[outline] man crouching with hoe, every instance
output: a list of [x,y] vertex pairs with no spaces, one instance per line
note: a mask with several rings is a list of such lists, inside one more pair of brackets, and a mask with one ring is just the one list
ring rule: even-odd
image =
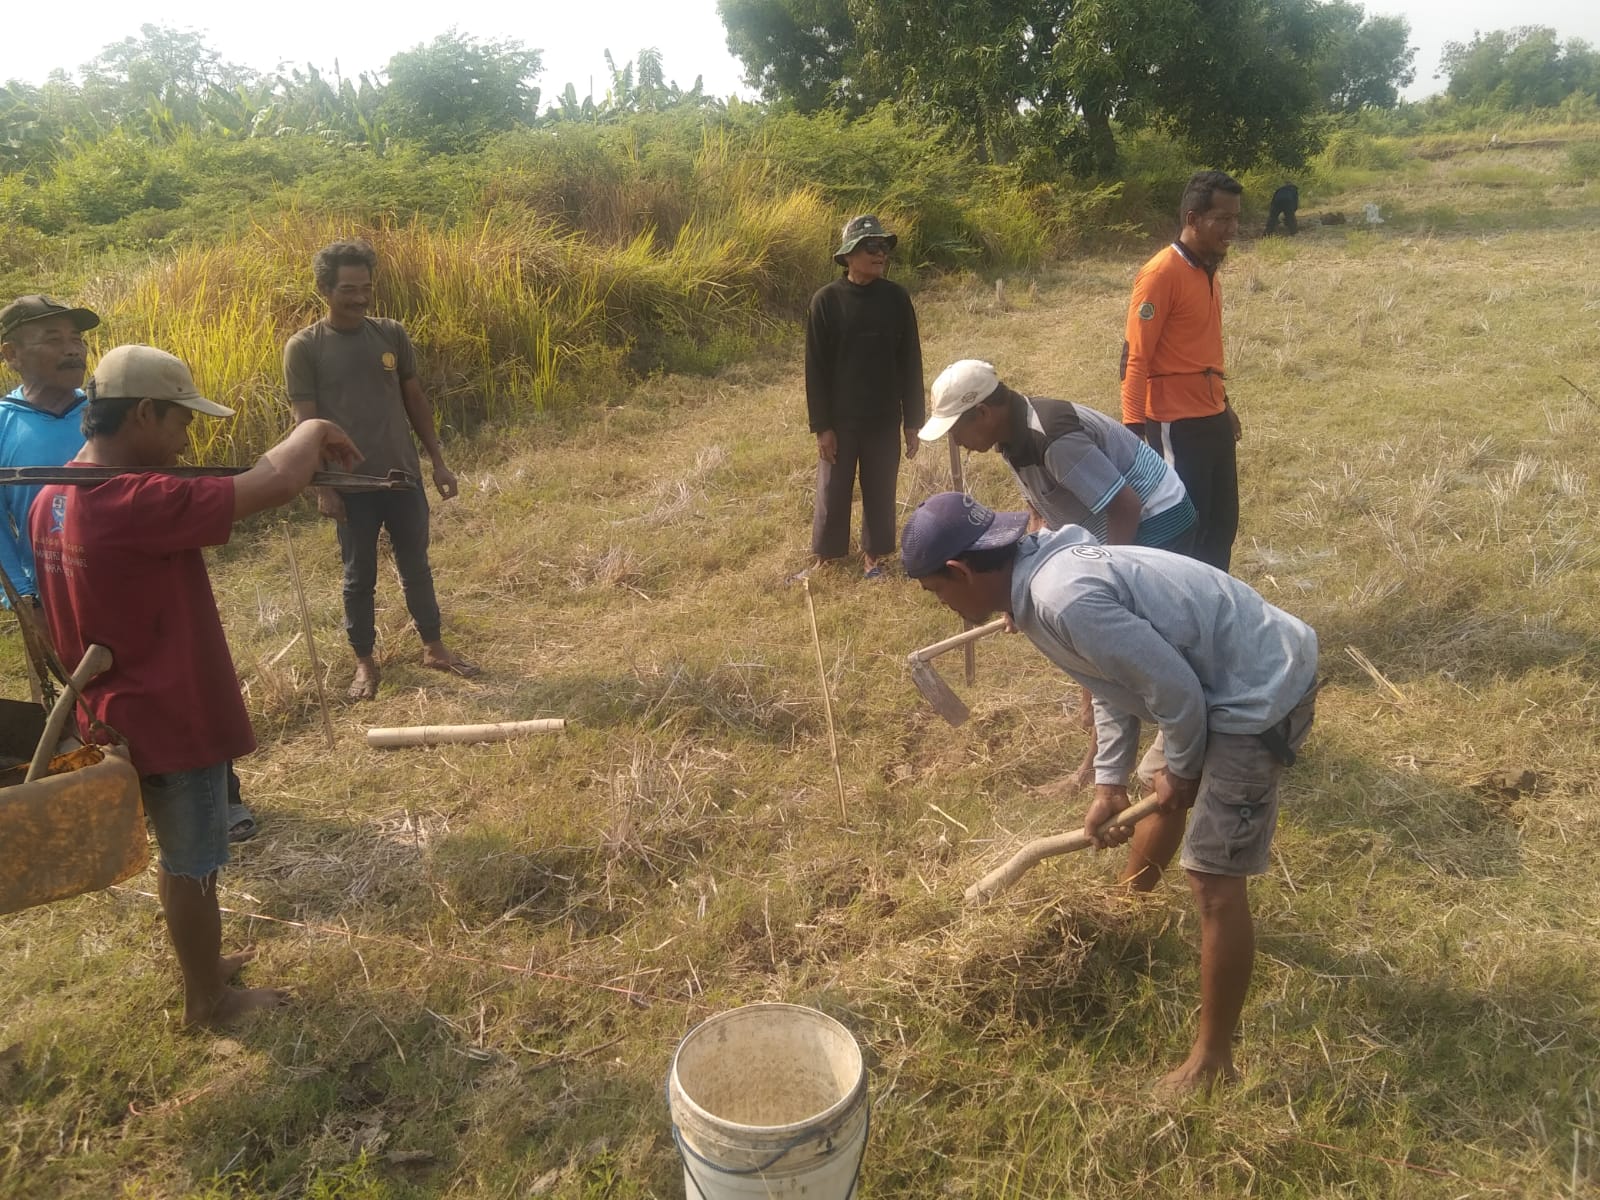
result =
[[[229,982],[254,953],[221,954],[221,920],[216,891],[217,871],[229,861],[227,765],[256,747],[201,550],[228,542],[235,522],[295,498],[325,459],[346,470],[360,460],[352,441],[331,421],[304,421],[246,472],[233,477],[182,478],[160,473],[130,473],[96,484],[46,486],[31,509],[30,520],[44,618],[59,655],[75,664],[92,643],[110,650],[114,664],[84,689],[84,699],[96,718],[125,738],[160,852],[157,877],[161,906],[184,980],[185,1024],[212,1027],[283,1002],[287,993],[274,988],[234,988]],[[173,468],[189,445],[189,426],[196,413],[229,418],[232,410],[201,397],[182,361],[151,346],[120,346],[107,353],[94,371],[81,424],[86,443],[71,464],[128,469]]]
[[[1101,545],[1075,524],[1025,537],[1028,513],[995,513],[958,492],[935,495],[919,506],[903,530],[902,560],[906,574],[967,620],[979,623],[1001,610],[1050,660],[1092,693],[1097,725],[1094,797],[1084,830],[1101,849],[1133,839],[1122,881],[1137,892],[1153,889],[1178,847],[1201,921],[1201,1010],[1198,1034],[1186,1062],[1163,1078],[1157,1090],[1173,1097],[1237,1077],[1231,1052],[1254,962],[1254,933],[1247,892],[1248,877],[1266,872],[1277,817],[1279,778],[1306,736],[1313,719],[1318,646],[1315,631],[1234,578],[1201,562],[1152,548]],[[1141,722],[1154,723],[1159,733],[1138,768],[1139,777],[1161,802],[1159,810],[1130,830],[1102,827],[1130,804],[1126,783],[1134,768]]]

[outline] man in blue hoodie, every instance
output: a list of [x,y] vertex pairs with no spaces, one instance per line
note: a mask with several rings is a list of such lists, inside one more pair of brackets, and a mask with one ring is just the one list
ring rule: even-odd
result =
[[[1248,877],[1266,872],[1277,817],[1279,779],[1303,741],[1313,720],[1318,648],[1315,631],[1241,582],[1201,562],[1143,546],[1103,546],[1079,525],[1027,536],[1028,513],[995,513],[958,492],[938,494],[921,504],[904,528],[901,551],[905,572],[968,621],[979,622],[1002,610],[1050,660],[1094,694],[1098,738],[1095,797],[1086,815],[1085,830],[1101,849],[1128,840],[1129,832],[1102,828],[1130,803],[1127,782],[1134,769],[1163,806],[1135,828],[1124,881],[1135,890],[1149,891],[1178,849],[1201,918],[1201,1013],[1197,1036],[1186,1062],[1163,1078],[1162,1091],[1178,1095],[1237,1077],[1231,1050],[1253,966],[1254,935],[1247,890]],[[1148,721],[1160,732],[1142,762],[1136,762],[1140,727]]]

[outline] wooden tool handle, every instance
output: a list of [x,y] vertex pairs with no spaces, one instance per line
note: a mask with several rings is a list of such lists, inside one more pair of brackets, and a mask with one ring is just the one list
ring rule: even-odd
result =
[[[1004,863],[987,874],[965,891],[965,900],[970,904],[985,902],[1014,883],[1025,873],[1044,859],[1086,848],[1093,844],[1083,829],[1072,832],[1035,839],[1026,844]],[[1150,796],[1124,810],[1107,823],[1106,828],[1130,826],[1159,809],[1159,800]]]
[[939,655],[1003,630],[1006,625],[1006,618],[1001,617],[982,625],[913,652],[910,657],[916,660],[927,661]]
[[376,748],[393,748],[423,746],[446,743],[464,743],[502,741],[525,735],[563,731],[566,721],[558,718],[483,724],[369,728],[366,737],[369,746]]
[[48,716],[46,725],[25,777],[25,782],[33,782],[44,774],[59,742],[82,688],[112,665],[112,655],[106,647],[98,644],[91,644],[63,688]]

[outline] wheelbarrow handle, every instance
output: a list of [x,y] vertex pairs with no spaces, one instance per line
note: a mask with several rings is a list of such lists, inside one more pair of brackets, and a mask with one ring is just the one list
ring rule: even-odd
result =
[[63,688],[48,716],[46,725],[25,778],[25,782],[32,782],[44,775],[83,687],[112,666],[112,654],[106,647],[98,644],[91,644]]

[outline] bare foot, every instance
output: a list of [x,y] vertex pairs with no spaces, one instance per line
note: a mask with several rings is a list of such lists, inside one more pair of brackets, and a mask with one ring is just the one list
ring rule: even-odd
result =
[[1178,1102],[1191,1096],[1208,1093],[1217,1084],[1230,1084],[1237,1081],[1239,1073],[1230,1059],[1215,1060],[1192,1055],[1179,1067],[1161,1078],[1152,1089],[1155,1098],[1164,1102]]
[[257,949],[253,946],[248,946],[238,952],[218,957],[218,984],[225,986],[249,963],[257,957]]
[[286,1004],[292,995],[288,990],[276,988],[244,988],[224,987],[202,1004],[198,1013],[193,1005],[186,1004],[185,1025],[192,1028],[217,1029],[222,1028],[252,1013],[271,1010]]
[[483,673],[481,668],[448,649],[441,643],[433,643],[424,648],[422,663],[424,667],[453,674],[463,678],[473,678]]
[[357,658],[354,678],[347,691],[347,698],[353,701],[371,700],[376,698],[381,676],[376,662],[370,658]]

